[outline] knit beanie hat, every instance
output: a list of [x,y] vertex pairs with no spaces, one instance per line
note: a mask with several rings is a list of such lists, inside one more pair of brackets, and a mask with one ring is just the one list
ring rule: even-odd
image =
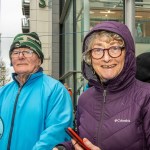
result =
[[137,56],[136,61],[137,69],[136,74],[136,78],[144,82],[150,82],[150,52],[145,52],[147,53],[143,53]]
[[23,33],[16,35],[10,48],[9,55],[10,56],[12,51],[17,48],[29,48],[35,52],[39,57],[41,59],[41,63],[43,63],[44,55],[42,52],[41,42],[37,33],[33,32],[29,33]]

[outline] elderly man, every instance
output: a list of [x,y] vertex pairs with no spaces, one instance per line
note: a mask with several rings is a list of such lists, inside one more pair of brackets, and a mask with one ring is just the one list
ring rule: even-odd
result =
[[72,104],[69,93],[62,84],[58,81],[44,74],[41,65],[43,62],[44,56],[41,50],[41,44],[40,40],[38,36],[35,32],[31,32],[33,33],[21,34],[16,35],[12,44],[9,52],[11,63],[13,67],[15,72],[13,76],[14,81],[4,86],[0,90],[0,130],[0,149],[5,150],[40,150],[38,149],[50,150],[57,144],[64,141],[68,140],[69,138],[64,129],[65,128],[72,125]]

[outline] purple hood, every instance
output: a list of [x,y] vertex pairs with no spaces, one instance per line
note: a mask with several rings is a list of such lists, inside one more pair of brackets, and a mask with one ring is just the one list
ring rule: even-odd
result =
[[[118,34],[124,39],[126,52],[125,63],[122,72],[114,79],[108,81],[107,83],[108,87],[107,85],[108,90],[113,92],[117,92],[127,87],[134,81],[136,72],[136,65],[135,54],[135,50],[134,41],[130,32],[127,26],[124,24],[118,22],[112,21],[106,21],[94,27],[86,36],[83,42],[83,52],[87,51],[86,50],[86,44],[85,44],[87,39],[92,33],[103,30],[108,31],[110,31]],[[83,76],[93,85],[97,88],[103,88],[98,79],[96,75],[93,78],[93,74],[92,67],[85,63],[83,59],[82,66],[82,68]]]

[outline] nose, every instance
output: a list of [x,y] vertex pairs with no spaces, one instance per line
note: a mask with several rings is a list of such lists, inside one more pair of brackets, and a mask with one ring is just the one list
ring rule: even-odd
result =
[[24,57],[23,52],[19,52],[19,58],[20,58]]
[[105,49],[104,52],[104,54],[102,58],[105,62],[109,62],[111,58],[109,55],[109,53],[107,49]]

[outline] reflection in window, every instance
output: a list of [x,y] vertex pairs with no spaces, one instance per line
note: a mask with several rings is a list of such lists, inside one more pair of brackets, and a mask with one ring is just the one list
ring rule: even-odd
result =
[[150,15],[149,17],[150,9],[150,2],[148,1],[138,0],[134,1],[137,3],[135,3],[136,5],[135,20],[136,21],[135,24],[136,25],[135,28],[136,28],[135,32],[136,40],[137,43],[149,43],[150,41],[150,32],[149,28],[150,24]]
[[90,4],[90,28],[91,28],[99,22],[108,20],[117,21],[123,22],[123,17],[124,19],[123,12],[123,2],[118,0],[119,1],[114,0],[116,1],[111,0],[105,1],[99,1],[89,0],[91,1]]

